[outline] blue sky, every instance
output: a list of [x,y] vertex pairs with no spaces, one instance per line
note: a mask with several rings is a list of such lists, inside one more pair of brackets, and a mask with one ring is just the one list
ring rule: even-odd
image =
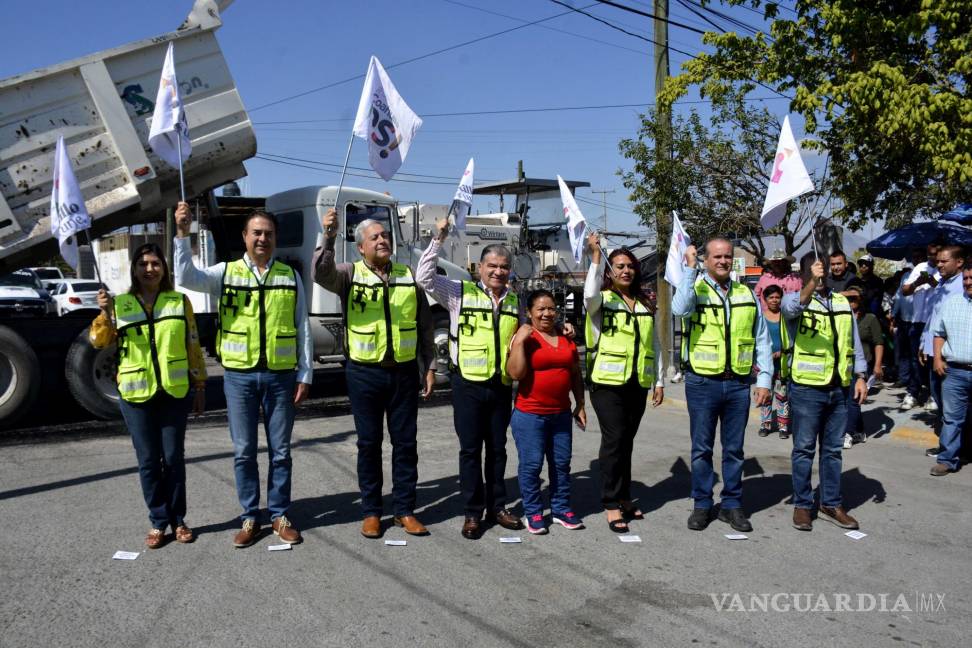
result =
[[[265,2],[238,0],[226,10],[217,36],[256,130],[259,152],[336,163],[342,163],[361,87],[359,79],[266,108],[260,105],[363,73],[372,53],[381,59],[402,95],[420,116],[441,113],[556,107],[650,103],[654,98],[652,44],[573,13],[392,69],[394,63],[569,10],[549,0],[368,0],[364,2]],[[639,108],[426,118],[401,171],[458,179],[469,157],[476,157],[476,182],[514,178],[517,160],[522,159],[528,176],[589,180],[593,190],[615,190],[607,196],[611,229],[641,230],[616,171],[629,166],[616,149],[618,140],[637,133]],[[40,2],[45,11],[6,10],[4,38],[0,43],[0,78],[173,30],[191,9],[191,0],[158,2],[52,1]],[[255,196],[304,185],[337,183],[338,175],[251,159],[243,189]],[[425,184],[354,177],[346,184],[389,192],[402,200],[448,204],[455,189],[455,179],[412,178],[445,184]],[[650,39],[652,20],[588,0],[569,3]],[[670,45],[692,53],[702,50],[700,35],[672,25]],[[580,189],[581,208],[590,221],[600,222],[601,209],[584,200],[600,201],[602,196]],[[699,27],[707,26],[676,0],[671,1],[670,18]],[[749,10],[715,7],[753,25],[763,24],[761,18]],[[351,157],[352,166],[367,167],[367,147],[358,139]],[[676,73],[687,56],[671,51],[671,72]],[[651,2],[623,0],[625,4],[651,13]],[[782,118],[787,102],[776,100],[766,104]],[[483,211],[497,206],[479,197],[473,209]],[[304,124],[266,124],[298,120],[331,120]]]

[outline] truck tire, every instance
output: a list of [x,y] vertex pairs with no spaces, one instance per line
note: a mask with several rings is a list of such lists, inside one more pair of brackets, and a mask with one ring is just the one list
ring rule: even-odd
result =
[[115,345],[101,349],[94,349],[89,340],[86,327],[74,341],[68,351],[65,364],[65,377],[69,390],[77,402],[86,410],[96,417],[107,420],[120,418],[121,414],[118,403],[119,399],[115,377],[117,368]]
[[450,368],[449,339],[450,323],[449,314],[443,310],[433,310],[434,324],[435,367],[436,383],[437,386],[447,385],[450,380]]
[[6,326],[0,326],[0,428],[10,427],[34,405],[40,390],[41,377],[39,361],[34,351],[20,335]]

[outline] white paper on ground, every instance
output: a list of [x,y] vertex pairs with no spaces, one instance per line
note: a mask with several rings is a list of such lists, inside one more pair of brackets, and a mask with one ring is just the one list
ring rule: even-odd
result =
[[268,551],[280,551],[291,550],[292,545],[284,543],[284,544],[272,545],[268,546]]
[[619,540],[623,543],[640,543],[641,539],[639,535],[620,535]]
[[385,540],[385,545],[392,546],[406,546],[408,541],[404,540]]
[[743,534],[725,534],[725,537],[730,540],[743,540],[748,539],[748,536],[747,536]]
[[140,554],[139,552],[116,551],[112,558],[112,559],[117,560],[133,560],[137,559]]
[[867,536],[867,534],[856,530],[852,530],[845,533],[845,535],[849,537],[854,540],[858,540],[863,538]]
[[500,537],[500,543],[521,543],[522,541],[521,537]]

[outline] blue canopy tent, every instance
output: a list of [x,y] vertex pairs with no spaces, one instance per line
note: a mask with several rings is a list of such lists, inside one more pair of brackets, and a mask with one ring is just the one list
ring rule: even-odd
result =
[[955,222],[964,225],[972,225],[972,204],[966,203],[964,204],[960,204],[954,209],[942,215],[939,219]]
[[898,260],[907,258],[913,248],[926,246],[939,240],[946,244],[972,246],[972,229],[949,223],[938,221],[914,223],[888,232],[866,244],[867,251],[874,256],[889,259]]

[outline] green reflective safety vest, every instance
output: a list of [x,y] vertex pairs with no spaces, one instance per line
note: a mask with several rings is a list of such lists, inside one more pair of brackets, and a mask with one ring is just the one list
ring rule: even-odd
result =
[[119,294],[114,301],[114,311],[117,334],[118,364],[117,379],[119,394],[126,401],[136,403],[144,402],[153,397],[160,387],[172,397],[181,398],[187,394],[189,386],[187,341],[188,337],[184,295],[175,291],[165,291],[158,294],[150,316],[138,299],[132,294]]
[[219,326],[217,332],[217,346],[222,364],[226,369],[245,370],[262,367],[272,370],[294,370],[297,365],[297,333],[296,320],[297,286],[296,274],[292,267],[275,260],[264,275],[262,283],[244,261],[240,259],[226,264],[223,276],[219,308]]
[[850,385],[854,367],[853,312],[845,296],[832,292],[830,309],[815,294],[800,316],[796,335],[791,344],[786,326],[781,326],[783,352],[781,362],[781,374],[783,378],[790,378],[798,384],[812,386],[825,386],[838,383],[845,387]]
[[588,375],[594,383],[608,385],[623,385],[635,374],[641,387],[650,388],[654,385],[655,360],[653,342],[654,316],[640,301],[636,301],[632,312],[621,295],[611,290],[603,290],[600,311],[601,323],[600,334],[596,340],[590,312],[587,313],[585,324],[585,339]]
[[390,353],[395,362],[404,362],[416,359],[418,298],[417,288],[410,269],[404,265],[392,262],[387,284],[364,263],[360,260],[354,263],[352,282],[346,302],[346,351],[351,360],[362,363],[373,364],[382,362]]
[[731,313],[727,320],[725,301],[717,289],[712,287],[702,276],[695,283],[696,301],[695,313],[683,319],[683,328],[687,328],[688,334],[683,336],[682,353],[692,371],[700,375],[723,375],[730,372],[741,377],[750,376],[754,363],[756,330],[758,319],[758,303],[751,289],[732,280],[727,296]]
[[476,382],[484,382],[499,374],[504,384],[513,384],[506,371],[510,343],[519,323],[519,302],[516,294],[510,290],[499,304],[498,315],[494,310],[492,297],[476,283],[462,280],[462,296],[457,325],[457,336],[450,339],[455,346],[459,372],[463,378]]

